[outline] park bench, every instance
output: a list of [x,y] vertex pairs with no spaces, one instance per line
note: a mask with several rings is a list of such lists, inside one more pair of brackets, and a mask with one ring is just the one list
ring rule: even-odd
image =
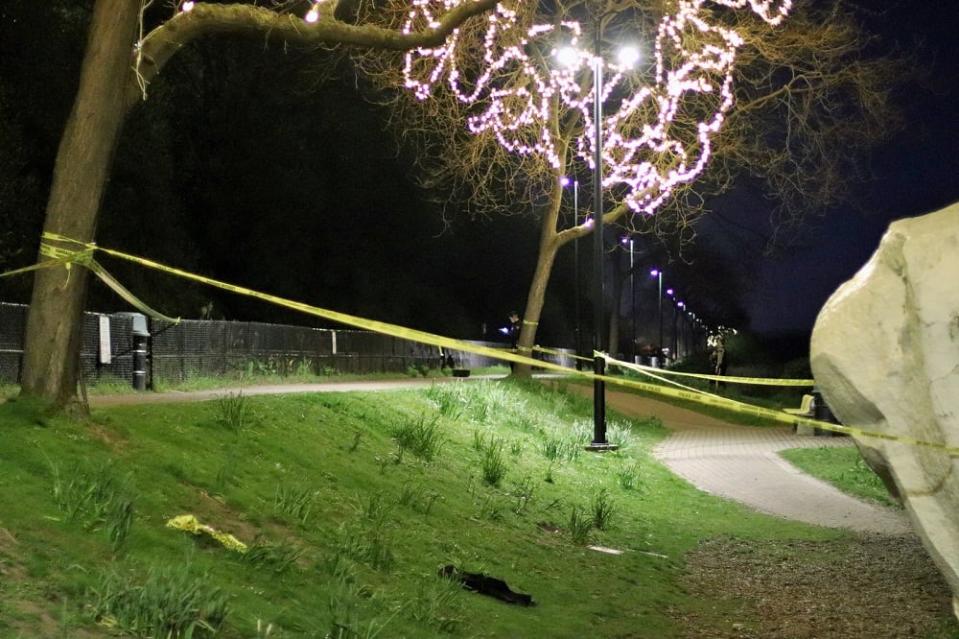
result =
[[[786,408],[784,411],[795,416],[811,418],[815,417],[815,396],[811,394],[804,394],[799,408]],[[815,429],[813,427],[801,425],[798,422],[793,424],[793,430],[796,434],[805,435],[815,434]]]

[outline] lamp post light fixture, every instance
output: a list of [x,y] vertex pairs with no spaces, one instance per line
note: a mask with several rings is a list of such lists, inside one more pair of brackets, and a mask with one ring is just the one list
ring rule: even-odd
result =
[[[606,350],[603,332],[604,272],[603,193],[603,158],[602,151],[603,129],[603,60],[601,56],[601,42],[600,23],[598,19],[594,35],[594,51],[590,59],[593,78],[593,107],[594,139],[593,176],[594,262],[593,293],[594,317],[594,372],[597,377],[594,382],[594,434],[588,450],[601,451],[613,450],[617,447],[609,443],[606,437],[605,398],[605,383],[599,378],[605,374],[604,354]],[[557,62],[564,67],[575,69],[586,54],[571,46],[564,46],[554,52]],[[621,66],[626,69],[638,60],[639,52],[633,47],[619,51],[618,59]]]

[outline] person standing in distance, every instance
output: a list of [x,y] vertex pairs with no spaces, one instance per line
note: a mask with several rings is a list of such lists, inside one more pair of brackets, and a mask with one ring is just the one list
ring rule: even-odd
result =
[[[521,321],[517,311],[511,311],[509,315],[510,324],[507,330],[507,334],[510,340],[511,347],[511,351],[515,353],[518,352],[518,341],[521,329]],[[512,372],[515,368],[515,362],[510,361],[510,366]]]

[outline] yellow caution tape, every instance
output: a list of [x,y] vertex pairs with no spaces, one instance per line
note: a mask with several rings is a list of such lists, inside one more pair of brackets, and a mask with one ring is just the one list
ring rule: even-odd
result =
[[655,368],[629,364],[612,358],[606,354],[598,352],[594,354],[601,357],[609,364],[615,364],[621,367],[633,369],[642,374],[663,383],[671,385],[684,390],[700,394],[723,399],[722,396],[693,387],[688,386],[667,378],[660,375],[661,371]]
[[592,358],[581,356],[560,350],[543,347],[537,345],[532,348],[533,351],[555,355],[561,357],[565,357],[589,362],[593,362]]
[[[173,318],[160,313],[146,304],[121,284],[110,274],[93,258],[93,254],[97,247],[94,243],[85,244],[83,250],[79,251],[50,245],[45,243],[41,243],[40,254],[51,259],[33,266],[45,268],[62,264],[69,270],[71,263],[82,265],[92,272],[111,289],[132,306],[147,315],[155,319],[175,324],[180,322],[179,318]],[[51,233],[44,233],[43,238],[52,240],[75,244],[79,242]],[[34,269],[32,266],[2,275],[5,276]]]
[[[902,436],[875,432],[792,415],[783,411],[752,405],[670,382],[679,386],[675,388],[607,375],[597,375],[590,371],[566,367],[547,361],[538,360],[510,351],[478,345],[418,330],[329,310],[227,283],[185,271],[150,260],[52,233],[44,233],[43,240],[78,246],[81,250],[75,250],[76,260],[69,259],[66,248],[44,249],[57,258],[46,263],[47,267],[75,263],[105,271],[91,256],[92,252],[98,250],[108,255],[155,270],[238,294],[243,295],[343,324],[424,344],[487,356],[491,358],[537,367],[541,369],[634,389],[652,394],[714,406],[739,413],[752,415],[785,424],[796,424],[862,437],[886,440],[943,451],[949,455],[959,457],[959,447]],[[146,307],[138,300],[139,308]]]
[[190,533],[196,536],[204,534],[210,537],[222,545],[227,549],[244,555],[248,550],[248,546],[232,535],[218,531],[210,526],[200,523],[194,515],[190,514],[184,514],[170,519],[166,523],[166,527]]
[[788,387],[811,387],[815,385],[815,379],[791,379],[769,378],[741,377],[683,372],[630,363],[625,361],[607,358],[609,364],[640,372],[654,372],[659,375],[684,377],[735,384],[771,386]]
[[[789,387],[813,387],[816,380],[808,379],[790,379],[726,376],[675,371],[650,366],[635,364],[605,356],[609,365],[627,368],[640,372],[650,372],[658,375],[686,377],[735,384]],[[534,351],[590,362],[594,359],[564,352],[556,349],[534,346]]]

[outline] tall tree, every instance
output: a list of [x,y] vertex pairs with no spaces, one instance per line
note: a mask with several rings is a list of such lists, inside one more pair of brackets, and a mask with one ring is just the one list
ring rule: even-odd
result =
[[[360,21],[351,2],[312,2],[307,0],[275,3],[272,8],[240,3],[211,4],[177,0],[172,15],[161,17],[155,13],[152,0],[95,0],[77,95],[58,149],[43,230],[85,242],[94,240],[102,195],[109,178],[113,155],[124,123],[131,110],[147,97],[150,85],[175,53],[199,37],[221,33],[250,34],[284,46],[317,47],[340,45],[402,51],[418,47],[439,47],[454,29],[495,5],[496,0],[469,0],[448,8],[423,28],[399,30]],[[27,323],[21,392],[62,405],[75,404],[79,366],[80,323],[87,289],[87,273],[82,269],[45,269],[36,274]]]
[[[387,93],[399,132],[419,132],[425,185],[443,188],[453,202],[468,201],[471,212],[516,214],[531,211],[540,219],[538,262],[529,287],[519,347],[526,351],[533,346],[552,268],[560,248],[592,231],[589,221],[572,219],[561,184],[562,176],[576,176],[582,193],[591,193],[594,122],[591,72],[600,67],[607,78],[603,96],[603,202],[599,211],[581,199],[579,210],[632,231],[689,238],[709,196],[729,190],[740,176],[760,176],[777,199],[783,220],[794,220],[841,197],[858,153],[888,134],[894,119],[889,97],[899,65],[867,54],[871,44],[842,0],[823,3],[764,0],[562,0],[554,3],[512,3],[460,29],[443,47],[417,50],[399,56],[357,55],[358,64],[383,90],[401,86],[408,90]],[[429,21],[440,2],[418,4],[414,12],[396,0],[376,17],[392,17],[389,26],[409,29]],[[604,58],[623,42],[639,43],[644,54],[636,68]],[[598,41],[603,51],[597,56],[590,43]]]

